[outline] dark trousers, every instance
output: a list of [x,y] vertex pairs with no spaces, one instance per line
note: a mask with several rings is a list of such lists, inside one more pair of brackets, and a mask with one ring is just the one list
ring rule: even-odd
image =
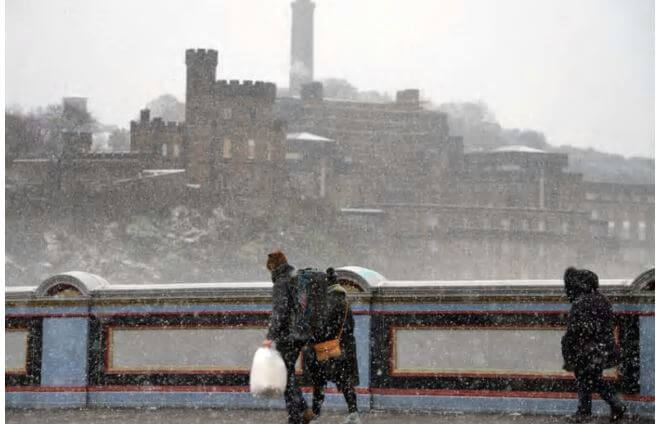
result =
[[302,393],[297,381],[295,373],[295,364],[303,345],[298,343],[277,343],[276,348],[281,354],[287,370],[287,381],[286,388],[284,392],[284,397],[288,414],[288,424],[300,424],[304,412],[307,407],[306,402],[302,395]]
[[[347,404],[349,413],[358,412],[357,403],[357,398],[356,393],[354,389],[351,385],[337,385],[338,389],[342,392],[344,397]],[[314,414],[319,415],[321,411],[321,407],[324,400],[324,385],[320,386],[314,385],[313,390],[313,410]]]
[[593,366],[575,370],[575,374],[578,392],[579,403],[577,413],[584,415],[590,415],[592,407],[592,393],[599,393],[602,399],[606,401],[610,406],[613,412],[622,408],[622,404],[616,394],[614,387],[611,383],[604,381],[602,377],[603,370],[599,367]]

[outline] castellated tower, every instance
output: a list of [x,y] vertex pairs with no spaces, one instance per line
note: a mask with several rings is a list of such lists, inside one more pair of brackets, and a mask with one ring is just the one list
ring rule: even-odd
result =
[[291,60],[289,89],[291,95],[299,95],[302,85],[312,82],[313,78],[313,15],[315,4],[309,0],[297,0],[291,4],[292,10],[291,49]]
[[215,80],[218,55],[216,50],[191,49],[186,51],[185,60],[187,67],[186,108],[186,166],[188,178],[192,184],[197,184],[213,192],[221,192],[233,196],[242,196],[251,193],[268,192],[266,185],[277,178],[270,172],[285,162],[285,134],[275,122],[273,109],[276,95],[276,84],[261,81]]
[[212,85],[216,79],[216,70],[218,63],[218,51],[210,49],[207,50],[203,49],[188,49],[186,52],[185,61],[187,69],[186,82],[186,110],[185,117],[186,123],[195,123],[199,117],[204,101],[210,93]]

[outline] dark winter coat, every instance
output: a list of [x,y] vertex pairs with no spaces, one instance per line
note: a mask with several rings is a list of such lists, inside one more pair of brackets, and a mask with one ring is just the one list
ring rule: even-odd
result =
[[619,352],[614,339],[613,329],[615,320],[611,305],[605,296],[598,292],[598,279],[595,274],[587,271],[592,274],[581,273],[572,278],[565,278],[565,287],[572,304],[568,319],[567,330],[562,339],[562,352],[565,363],[565,370],[582,370],[592,367],[603,369],[613,367],[619,363]]
[[356,348],[356,341],[354,335],[354,318],[348,302],[345,289],[337,283],[329,287],[327,295],[327,318],[325,322],[324,331],[320,341],[335,339],[343,328],[340,337],[340,344],[342,353],[341,357],[318,362],[311,346],[304,350],[304,367],[307,375],[315,386],[324,386],[327,381],[334,381],[338,386],[345,385],[355,386],[359,384],[359,378]]
[[272,293],[272,311],[267,335],[267,339],[280,343],[291,341],[292,324],[298,312],[297,293],[292,274],[294,269],[291,265],[285,263],[280,265],[272,271],[273,292]]

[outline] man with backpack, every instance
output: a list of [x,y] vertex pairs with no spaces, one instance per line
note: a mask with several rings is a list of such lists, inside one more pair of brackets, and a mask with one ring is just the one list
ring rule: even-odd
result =
[[295,376],[295,364],[302,348],[307,342],[301,323],[300,317],[304,312],[300,306],[300,292],[297,286],[297,282],[293,274],[294,268],[288,264],[287,259],[282,251],[278,250],[268,255],[266,266],[271,273],[273,285],[273,292],[272,299],[273,307],[266,339],[262,346],[271,348],[273,343],[282,356],[287,372],[287,382],[284,397],[288,414],[288,424],[308,424],[313,418],[312,409],[308,409]]
[[577,413],[569,418],[571,422],[581,423],[591,421],[592,393],[597,392],[611,407],[611,422],[617,422],[625,415],[626,407],[618,398],[612,384],[603,380],[602,375],[604,369],[616,366],[620,361],[620,355],[613,336],[614,318],[611,304],[605,296],[598,292],[598,276],[590,270],[569,267],[564,274],[565,291],[568,299],[572,304],[568,317],[567,330],[562,339],[562,352],[565,364],[564,369],[575,373],[579,401]]

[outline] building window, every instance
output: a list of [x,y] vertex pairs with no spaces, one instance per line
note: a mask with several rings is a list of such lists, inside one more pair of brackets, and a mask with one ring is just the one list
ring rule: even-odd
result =
[[622,238],[625,239],[629,239],[630,237],[630,221],[626,220],[622,222]]
[[180,156],[180,147],[177,143],[173,145],[173,155],[175,158],[179,158]]
[[608,236],[611,237],[615,236],[615,222],[613,221],[609,221],[608,224]]
[[646,239],[646,223],[642,221],[638,222],[638,239],[641,241],[645,241]]
[[301,160],[302,158],[302,154],[297,152],[288,152],[290,153],[286,153],[285,158],[289,160]]
[[255,159],[255,142],[253,139],[249,139],[248,142],[248,159]]
[[597,200],[598,198],[597,193],[587,192],[585,196],[586,196],[586,200]]
[[488,217],[484,217],[482,223],[483,228],[486,229],[491,229],[491,219]]
[[566,222],[562,222],[561,226],[562,232],[565,236],[566,235],[569,233],[569,223],[565,221]]
[[167,157],[167,145],[165,144],[163,144],[161,148],[162,155],[163,157]]
[[438,225],[438,217],[436,216],[430,216],[426,217],[426,222],[427,228],[429,231],[433,231],[437,229]]
[[525,231],[529,231],[530,226],[529,223],[528,219],[523,219],[522,224],[522,230]]
[[230,139],[228,138],[224,138],[223,143],[223,158],[226,159],[230,159],[232,156],[232,144]]
[[266,155],[266,159],[269,161],[273,160],[272,159],[272,146],[271,142],[268,141],[266,147],[267,150]]
[[508,231],[510,230],[510,221],[507,219],[502,219],[500,224],[503,230]]
[[592,220],[596,220],[599,219],[599,214],[597,210],[592,210],[591,213],[591,218]]
[[223,108],[222,111],[222,117],[224,120],[228,120],[231,119],[232,113],[232,112],[230,108]]
[[539,220],[537,224],[537,231],[542,232],[546,231],[546,224],[544,220]]

